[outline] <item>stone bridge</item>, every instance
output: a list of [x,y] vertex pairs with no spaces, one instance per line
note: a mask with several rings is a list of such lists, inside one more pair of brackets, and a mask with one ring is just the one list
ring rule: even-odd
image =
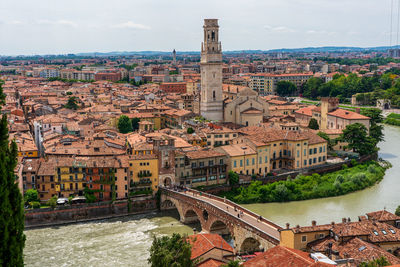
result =
[[[179,213],[181,222],[187,224],[198,222],[201,224],[202,232],[215,233],[222,235],[229,235],[232,237],[235,251],[240,254],[251,253],[257,251],[267,250],[272,247],[279,244],[279,234],[278,230],[283,228],[261,217],[260,216],[228,200],[209,194],[190,189],[182,190],[175,190],[168,188],[160,187],[161,195],[160,206],[161,210],[177,209]],[[241,213],[240,217],[237,216]]]

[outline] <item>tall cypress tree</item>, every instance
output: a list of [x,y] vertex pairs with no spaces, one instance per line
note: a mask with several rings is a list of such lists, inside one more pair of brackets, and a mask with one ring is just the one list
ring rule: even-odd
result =
[[[23,200],[15,178],[14,170],[17,164],[17,146],[15,142],[9,142],[7,116],[3,114],[0,123],[0,266],[23,266],[23,250],[25,242],[24,227],[24,215]],[[2,84],[0,80],[0,110],[5,98],[1,86]]]

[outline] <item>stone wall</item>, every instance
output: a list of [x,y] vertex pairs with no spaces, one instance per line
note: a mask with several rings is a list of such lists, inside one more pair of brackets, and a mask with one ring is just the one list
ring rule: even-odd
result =
[[148,199],[146,200],[139,200],[131,201],[130,206],[127,200],[118,201],[113,203],[109,202],[104,202],[58,207],[54,209],[49,208],[29,210],[25,212],[25,228],[27,229],[39,227],[43,227],[66,224],[101,219],[111,218],[142,213],[157,210],[156,201],[153,199]]

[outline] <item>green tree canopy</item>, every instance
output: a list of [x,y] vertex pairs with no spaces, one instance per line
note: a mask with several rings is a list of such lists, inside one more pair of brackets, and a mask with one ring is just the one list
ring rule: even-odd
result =
[[159,237],[161,238],[154,237],[152,245],[150,249],[150,257],[148,260],[152,267],[194,267],[195,263],[191,259],[191,246],[187,240],[187,236],[181,236],[180,234],[174,233],[171,237],[167,236]]
[[131,121],[132,126],[132,130],[134,131],[139,129],[139,125],[140,119],[138,118],[132,118]]
[[228,176],[229,180],[229,184],[231,185],[235,185],[239,183],[239,176],[236,172],[232,171],[229,171]]
[[289,96],[293,95],[296,91],[297,89],[296,85],[289,81],[279,81],[276,86],[276,91],[278,95],[283,96]]
[[24,198],[26,203],[33,202],[37,202],[39,201],[38,192],[36,189],[28,189],[25,193]]
[[387,260],[387,258],[383,256],[379,258],[368,262],[364,262],[359,265],[361,267],[379,267],[388,266],[392,264]]
[[348,143],[348,148],[353,150],[353,152],[357,152],[361,155],[365,155],[377,152],[376,144],[376,140],[369,136],[368,137],[367,129],[364,124],[358,123],[347,125],[340,137],[340,140]]
[[127,133],[132,132],[132,124],[129,118],[125,115],[121,115],[119,119],[118,120],[118,126],[119,132],[123,133]]
[[[24,225],[24,218],[23,199],[18,186],[14,172],[14,170],[17,164],[17,155],[18,149],[16,144],[13,140],[10,145],[8,138],[8,123],[6,115],[2,115],[0,122],[0,208],[0,266],[24,266],[23,259],[23,249],[25,244]],[[4,104],[5,96],[2,90],[2,82],[0,79],[0,111],[1,109],[1,105]]]
[[69,97],[67,104],[64,106],[69,109],[77,110],[78,108],[76,97],[72,96],[73,97]]
[[396,209],[395,214],[398,216],[400,216],[400,204]]
[[315,130],[318,130],[319,128],[318,122],[315,118],[311,118],[309,122],[308,128]]
[[187,128],[187,133],[189,134],[193,134],[195,132],[193,128],[192,127],[188,127],[190,128]]

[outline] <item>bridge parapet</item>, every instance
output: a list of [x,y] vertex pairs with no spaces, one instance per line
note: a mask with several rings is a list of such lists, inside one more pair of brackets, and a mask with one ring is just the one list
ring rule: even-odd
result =
[[[281,227],[271,222],[264,218],[260,220],[260,216],[253,212],[248,210],[233,202],[216,196],[191,189],[187,189],[180,191],[161,187],[160,189],[163,195],[167,198],[172,198],[176,204],[181,217],[181,221],[185,222],[185,210],[193,209],[199,218],[203,231],[210,232],[213,223],[220,221],[224,223],[228,228],[235,240],[236,245],[241,246],[244,240],[248,238],[258,239],[265,249],[279,244],[279,231]],[[210,220],[204,219],[202,215],[205,210],[211,216]],[[237,217],[233,214],[232,215],[234,208],[237,213],[243,212],[244,215]],[[223,209],[230,206],[231,212]],[[203,199],[205,197],[211,200],[210,202]]]

